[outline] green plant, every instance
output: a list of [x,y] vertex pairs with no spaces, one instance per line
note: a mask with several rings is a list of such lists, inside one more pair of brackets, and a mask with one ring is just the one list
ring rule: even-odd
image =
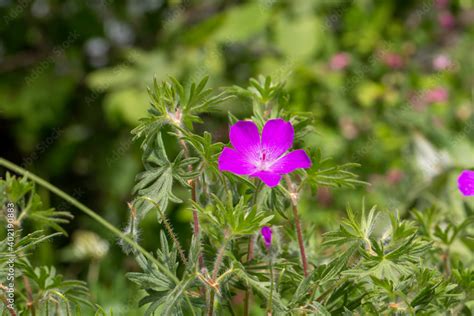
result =
[[[7,312],[14,316],[16,313],[36,315],[53,315],[57,314],[70,315],[78,314],[86,305],[90,309],[96,309],[91,301],[88,288],[85,282],[76,280],[65,280],[62,275],[57,274],[55,267],[43,266],[37,267],[33,265],[29,259],[38,245],[58,236],[68,234],[60,225],[68,223],[73,217],[69,212],[57,211],[52,208],[45,208],[41,199],[35,189],[36,185],[25,177],[18,178],[7,173],[5,178],[0,180],[0,204],[5,206],[5,216],[2,216],[2,225],[7,228],[5,239],[0,240],[0,296],[4,303],[0,310],[2,314]],[[25,223],[34,225],[39,228],[28,234],[22,234]],[[48,229],[55,229],[57,233],[48,233]]]
[[[191,122],[198,121],[194,113],[189,110],[189,100],[204,87],[205,80],[187,89],[174,80],[160,85],[156,84],[150,93],[153,101],[151,113],[134,132],[143,142],[145,169],[149,160],[157,163],[155,169],[168,168],[175,172],[156,174],[145,182],[147,186],[161,189],[160,194],[152,194],[153,190],[138,190],[135,204],[139,219],[155,205],[160,221],[165,221],[168,202],[183,203],[172,194],[172,178],[190,191],[188,206],[194,214],[194,234],[188,256],[179,263],[175,255],[182,247],[171,229],[166,230],[174,243],[168,244],[166,235],[160,234],[161,245],[157,259],[167,265],[180,281],[173,282],[165,277],[158,267],[142,262],[143,273],[129,274],[129,278],[149,293],[140,303],[148,305],[147,313],[198,314],[205,311],[209,314],[247,314],[251,304],[253,312],[260,305],[263,310],[270,301],[269,314],[294,314],[317,313],[325,314],[354,313],[383,314],[397,313],[416,314],[446,310],[457,311],[469,308],[464,304],[472,299],[472,289],[465,291],[444,265],[432,258],[436,241],[423,235],[423,220],[419,212],[414,212],[415,220],[400,219],[396,213],[376,211],[375,206],[367,213],[363,205],[360,215],[347,208],[348,219],[343,221],[338,230],[324,234],[323,251],[305,251],[305,244],[315,245],[314,238],[305,234],[306,225],[300,225],[298,218],[298,199],[321,186],[350,187],[362,183],[349,169],[358,164],[335,166],[318,151],[312,151],[313,168],[295,172],[274,188],[266,186],[258,180],[250,181],[246,177],[219,171],[218,159],[223,143],[213,143],[210,134],[197,135]],[[305,136],[312,132],[311,114],[291,112],[282,85],[273,83],[270,78],[251,79],[249,88],[234,87],[226,91],[228,96],[250,100],[253,108],[252,120],[262,127],[268,119],[277,117],[293,122],[296,143],[304,145]],[[276,241],[272,247],[272,276],[266,264],[266,252],[258,235],[259,227],[272,224]],[[182,150],[172,164],[168,158],[156,158],[155,152],[162,152],[161,157],[166,157],[166,147],[161,139],[163,132],[176,138]],[[208,103],[224,103],[227,97],[196,98],[195,108],[204,109]],[[244,307],[232,302],[246,291]],[[449,233],[438,228],[435,233],[441,241],[448,242],[443,236]],[[143,188],[144,178],[140,174],[137,184]],[[470,219],[454,231],[466,229]],[[192,303],[192,309],[183,302],[186,296]],[[229,112],[231,124],[238,120]],[[186,163],[180,162],[185,152]],[[449,242],[459,237],[454,233]],[[444,260],[455,261],[448,255]],[[296,223],[296,231],[290,229]],[[300,252],[300,260],[294,253]]]
[[[363,202],[359,213],[347,207],[347,219],[341,220],[339,225],[321,236],[308,223],[300,221],[300,201],[303,196],[313,202],[311,194],[324,186],[353,188],[364,183],[350,170],[359,165],[350,163],[338,166],[322,155],[320,150],[308,148],[310,163],[298,168],[275,167],[285,156],[275,156],[271,165],[267,165],[268,149],[257,148],[261,156],[252,156],[258,170],[254,173],[236,171],[224,172],[222,155],[225,150],[235,150],[215,141],[209,132],[199,133],[196,124],[202,122],[200,117],[231,98],[243,99],[252,107],[252,123],[246,122],[245,126],[263,127],[271,121],[294,129],[294,142],[300,147],[307,148],[307,136],[314,132],[311,113],[294,112],[281,83],[274,83],[269,76],[251,80],[248,88],[233,87],[215,95],[205,87],[206,79],[186,87],[173,79],[159,84],[155,81],[150,91],[152,102],[149,114],[133,132],[136,138],[142,141],[144,172],[137,175],[134,200],[129,204],[129,223],[122,233],[94,212],[52,185],[4,160],[0,160],[1,164],[26,176],[19,180],[8,175],[3,182],[3,205],[12,200],[26,214],[17,218],[36,220],[45,227],[64,232],[59,225],[70,218],[66,212],[43,211],[28,177],[69,201],[119,237],[124,251],[135,258],[142,271],[127,273],[128,279],[138,285],[144,295],[138,304],[146,308],[145,315],[247,315],[262,312],[273,315],[359,315],[428,315],[448,312],[452,314],[470,314],[473,302],[472,213],[468,207],[464,208],[466,218],[458,224],[434,207],[422,211],[412,210],[401,217],[396,210],[379,211],[374,207],[367,211]],[[85,289],[81,283],[62,281],[53,268],[34,269],[27,263],[20,265],[23,275],[34,283],[43,300],[55,298],[60,292],[62,301],[57,305],[69,312],[72,304],[84,303]],[[186,242],[176,234],[168,217],[169,205],[182,204],[192,215],[192,239]],[[157,220],[163,226],[156,251],[148,252],[140,244],[141,223],[149,212],[155,212]],[[16,251],[21,251],[55,235],[47,236],[37,232],[18,240]],[[271,225],[271,232],[261,239],[260,228]],[[230,123],[235,126],[239,120],[229,112]],[[23,308],[32,309],[27,297]],[[310,207],[312,211],[318,212],[314,202]],[[98,306],[98,315],[107,313]]]

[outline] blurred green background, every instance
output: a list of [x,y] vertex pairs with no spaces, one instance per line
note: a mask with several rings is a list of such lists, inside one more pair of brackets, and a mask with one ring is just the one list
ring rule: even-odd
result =
[[[263,74],[285,82],[293,109],[314,113],[317,133],[307,140],[338,163],[357,162],[363,165],[355,172],[372,185],[355,189],[321,188],[303,202],[302,216],[323,230],[335,225],[347,203],[359,205],[362,198],[382,209],[399,210],[436,204],[441,211],[451,213],[454,221],[463,220],[462,203],[474,203],[461,198],[456,188],[456,178],[460,170],[474,167],[474,57],[474,0],[379,1],[371,0],[323,1],[291,0],[233,1],[116,1],[0,0],[0,111],[1,155],[43,177],[94,209],[117,227],[125,227],[134,176],[142,169],[138,145],[131,141],[130,131],[145,114],[149,103],[146,88],[155,76],[160,81],[172,76],[188,84],[208,75],[211,87],[247,85],[248,79]],[[66,228],[71,234],[40,247],[34,256],[38,264],[59,265],[68,277],[87,280],[98,303],[107,309],[113,306],[115,315],[130,315],[139,295],[132,284],[125,279],[124,271],[137,270],[136,264],[122,253],[115,240],[90,219],[72,210],[76,217]],[[199,130],[210,130],[218,141],[227,141],[227,111],[244,119],[252,109],[242,99],[224,103],[221,110],[204,119],[205,125],[195,126]],[[169,214],[182,240],[190,239],[190,213],[184,205],[170,205]],[[141,241],[147,249],[157,248],[159,226],[152,216],[142,224]],[[60,210],[71,210],[70,205],[43,191],[43,199]]]

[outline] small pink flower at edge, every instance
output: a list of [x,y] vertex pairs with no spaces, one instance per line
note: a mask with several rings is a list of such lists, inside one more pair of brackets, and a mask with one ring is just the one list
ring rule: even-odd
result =
[[262,227],[261,232],[262,236],[263,236],[266,248],[269,249],[271,245],[272,239],[272,232],[271,227],[267,226],[263,226],[265,227]]
[[458,187],[461,193],[465,196],[474,196],[474,171],[468,170],[464,170],[460,175],[458,178]]
[[234,148],[225,147],[219,157],[218,163],[220,171],[227,171],[239,175],[244,175],[252,177],[257,177],[270,187],[277,186],[281,179],[283,174],[290,173],[299,168],[311,168],[311,163],[310,159],[304,150],[301,149],[286,153],[293,146],[294,130],[290,122],[285,121],[282,119],[272,119],[267,121],[260,136],[258,128],[254,122],[250,121],[239,121],[231,127],[229,136],[230,141]]

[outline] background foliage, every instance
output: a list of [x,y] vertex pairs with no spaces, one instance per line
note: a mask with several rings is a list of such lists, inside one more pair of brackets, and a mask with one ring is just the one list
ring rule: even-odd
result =
[[[474,5],[470,0],[434,1],[239,1],[37,1],[0,1],[0,107],[1,155],[44,177],[94,209],[116,226],[125,228],[136,174],[142,171],[140,142],[133,142],[130,130],[137,127],[149,106],[147,87],[172,75],[187,85],[209,75],[209,87],[248,86],[250,77],[264,74],[285,82],[291,111],[313,113],[316,133],[308,134],[304,140],[323,152],[323,161],[314,162],[328,168],[314,180],[318,188],[301,202],[300,211],[304,221],[314,223],[315,243],[310,245],[315,253],[321,253],[322,234],[339,226],[347,203],[357,209],[364,196],[366,205],[377,205],[379,210],[398,210],[399,217],[416,219],[429,239],[435,238],[442,247],[449,244],[454,257],[463,258],[466,266],[472,263],[472,240],[461,245],[449,236],[471,216],[474,200],[462,198],[456,190],[456,180],[459,170],[474,167],[474,114],[473,95]],[[115,237],[102,231],[96,222],[79,214],[68,204],[37,187],[47,211],[51,207],[74,214],[75,219],[61,225],[69,234],[38,245],[30,259],[38,266],[55,266],[70,279],[88,280],[94,300],[106,309],[113,307],[117,314],[133,314],[129,302],[137,302],[141,296],[123,276],[125,272],[141,270],[134,261],[123,256]],[[214,141],[227,142],[228,112],[239,118],[248,117],[252,111],[252,103],[246,91],[234,89],[243,96],[221,103],[196,126],[198,131],[210,131]],[[345,174],[331,168],[335,162],[340,165],[355,162],[362,165],[353,172],[372,185],[353,188],[325,187],[324,175]],[[170,203],[167,214],[183,242],[189,243],[191,214],[186,205]],[[156,249],[160,241],[156,216],[146,216],[141,223],[140,240],[146,249]],[[178,155],[179,148],[172,136],[162,134],[171,160]],[[385,271],[372,271],[375,262],[365,262],[361,270],[374,272],[366,276],[376,281]],[[175,201],[189,198],[183,185],[172,193]],[[431,282],[437,278],[419,270],[420,285]],[[325,242],[335,242],[340,238],[353,238],[340,232]],[[383,285],[388,296],[396,290],[388,283]],[[394,228],[403,235],[410,233],[410,227]],[[24,229],[35,230],[38,224],[33,221]],[[465,279],[462,268],[456,269],[459,279]],[[98,241],[104,244],[105,253],[97,250]],[[346,275],[362,272],[356,267]]]

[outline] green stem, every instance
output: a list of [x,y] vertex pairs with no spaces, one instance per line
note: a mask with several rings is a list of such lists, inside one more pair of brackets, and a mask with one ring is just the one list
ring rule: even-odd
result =
[[[222,263],[227,245],[230,238],[227,232],[224,232],[225,235],[224,239],[223,244],[219,250],[215,261],[211,279],[212,284],[217,286],[216,281],[217,280],[219,271]],[[212,316],[213,314],[214,303],[215,291],[211,290],[209,303],[208,310],[208,316]]]
[[226,248],[228,243],[229,237],[226,237],[224,240],[223,244],[219,250],[218,254],[216,258],[212,274],[212,280],[214,281],[217,279],[220,268],[224,257],[225,251]]
[[[196,239],[198,239],[200,235],[200,226],[198,213],[196,208],[194,207],[192,208],[193,222],[193,233]],[[181,129],[178,129],[178,134],[179,142],[183,150],[185,158],[190,158],[190,152],[186,142],[182,139],[183,135]],[[191,197],[192,201],[197,202],[197,196],[196,179],[190,180],[191,192]],[[202,269],[204,266],[204,260],[203,256],[201,252],[199,252],[198,257],[199,263],[199,267]],[[188,164],[188,170],[190,173],[193,172],[193,166]]]
[[[100,267],[100,263],[98,260],[94,259],[92,259],[89,265],[88,273],[87,274],[87,278],[88,284],[97,284],[97,283],[99,276]],[[94,294],[93,299],[96,300],[96,296]]]
[[443,258],[444,272],[447,278],[448,276],[448,279],[451,273],[450,262],[450,250],[449,245],[446,250],[445,250],[443,254]]
[[270,296],[268,301],[267,310],[267,315],[272,315],[272,304],[274,285],[274,275],[272,258],[271,253],[271,248],[269,248],[268,251],[269,262],[270,276]]
[[33,185],[32,191],[30,195],[30,197],[26,207],[23,209],[16,221],[18,226],[21,226],[21,223],[22,221],[26,216],[31,208],[32,202],[32,200],[35,195],[35,188]]
[[[249,238],[248,250],[247,257],[247,263],[251,261],[253,259],[254,253],[254,242],[255,236],[252,234]],[[249,314],[249,303],[250,299],[251,289],[247,288],[245,293],[244,304],[244,316],[248,316]],[[257,202],[257,198],[259,191],[260,193],[261,186],[261,182],[257,183],[258,179],[255,179],[256,190],[252,199],[252,203],[254,206]]]
[[164,226],[169,235],[176,247],[178,251],[179,256],[183,264],[187,266],[188,262],[184,253],[184,251],[175,233],[174,232],[172,227],[166,216],[161,210],[159,206],[155,201],[148,197],[141,197],[141,199],[143,199],[153,204],[154,206],[157,210],[161,217]]
[[[0,158],[0,165],[26,177],[37,183],[76,207],[84,213],[91,217],[108,230],[125,241],[156,265],[164,273],[177,284],[179,283],[179,279],[152,255],[141,246],[103,218],[92,210],[71,196],[45,180],[28,171],[9,161],[3,158]],[[195,315],[191,302],[187,296],[184,296],[191,310],[193,315]]]

